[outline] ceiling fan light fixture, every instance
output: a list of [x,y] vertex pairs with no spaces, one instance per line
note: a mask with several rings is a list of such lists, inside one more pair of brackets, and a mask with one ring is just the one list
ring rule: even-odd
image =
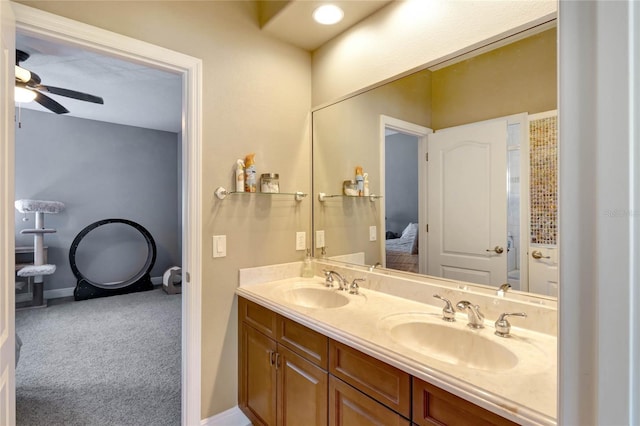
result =
[[28,89],[24,87],[16,86],[14,90],[14,96],[15,102],[22,103],[27,103],[33,101],[36,97],[37,93],[35,91]]
[[30,81],[32,76],[30,71],[26,69],[16,65],[15,68],[15,78],[24,83],[26,83]]
[[325,4],[315,9],[313,13],[313,17],[315,21],[323,25],[332,25],[337,23],[341,21],[344,17],[344,13],[342,9],[336,5],[332,4]]

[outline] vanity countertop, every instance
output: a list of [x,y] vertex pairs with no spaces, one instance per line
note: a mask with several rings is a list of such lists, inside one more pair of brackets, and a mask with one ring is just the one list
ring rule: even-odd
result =
[[[239,287],[237,294],[298,322],[329,337],[377,358],[406,372],[515,422],[526,425],[555,425],[557,406],[557,340],[555,336],[512,326],[510,339],[494,335],[494,318],[485,318],[485,329],[473,330],[467,329],[467,314],[456,312],[456,322],[442,322],[442,309],[437,307],[365,288],[361,288],[359,296],[340,291],[340,295],[350,299],[349,304],[334,308],[313,308],[294,303],[286,297],[287,291],[293,288],[306,287],[327,290],[321,277],[308,278],[291,278]],[[500,360],[492,367],[470,367],[449,362],[426,355],[426,351],[410,348],[394,339],[388,331],[396,324],[412,320],[423,321],[457,330],[476,334],[508,349],[517,356],[518,361],[503,365]]]

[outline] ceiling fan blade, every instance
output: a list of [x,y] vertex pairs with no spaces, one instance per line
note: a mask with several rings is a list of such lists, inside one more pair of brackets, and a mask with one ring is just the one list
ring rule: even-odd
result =
[[50,93],[67,97],[83,101],[91,102],[99,104],[104,104],[104,100],[100,97],[72,90],[50,86],[38,85],[36,88]]
[[37,94],[34,100],[44,107],[48,109],[57,114],[64,114],[70,112],[66,108],[54,100],[48,97],[40,92],[36,92]]

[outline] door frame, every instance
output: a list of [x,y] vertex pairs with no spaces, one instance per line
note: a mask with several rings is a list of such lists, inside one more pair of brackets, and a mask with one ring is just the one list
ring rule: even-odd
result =
[[[202,200],[201,195],[202,182],[202,60],[174,51],[113,32],[16,3],[11,3],[15,18],[16,31],[46,39],[87,48],[111,56],[181,75],[182,79],[182,213],[182,264],[184,285],[182,296],[181,415],[182,424],[201,424],[201,302],[202,282],[201,275],[202,253]],[[14,232],[12,220],[1,225],[5,234],[11,236]],[[14,214],[12,203],[5,203],[3,213],[12,218]],[[11,158],[5,161],[12,171],[15,160]],[[9,141],[11,150],[15,144],[15,137]],[[2,285],[9,286],[10,280],[2,280]],[[16,311],[12,310],[10,315],[14,316]]]
[[[380,167],[380,172],[379,176],[385,176],[386,156],[385,152],[386,142],[386,129],[388,128],[404,134],[408,134],[414,136],[418,139],[419,171],[418,169],[419,180],[418,185],[419,202],[418,222],[419,220],[418,233],[418,240],[419,274],[427,274],[427,243],[426,226],[428,222],[426,203],[427,201],[427,169],[428,164],[426,159],[427,151],[427,135],[433,133],[432,129],[416,124],[385,115],[381,114],[380,117],[379,149]],[[386,208],[384,200],[379,204],[380,214],[380,227],[381,231],[380,256],[382,266],[386,268],[386,251],[385,247],[386,229],[386,223],[384,219],[386,214]],[[386,194],[385,179],[380,179],[380,194]]]

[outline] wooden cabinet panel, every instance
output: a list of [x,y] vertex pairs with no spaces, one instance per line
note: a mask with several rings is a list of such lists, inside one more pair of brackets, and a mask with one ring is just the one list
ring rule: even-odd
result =
[[326,426],[328,413],[328,373],[312,363],[279,344],[277,361],[278,375],[278,425],[285,426],[313,425],[320,426]]
[[420,426],[444,425],[467,426],[481,426],[500,425],[510,426],[518,424],[506,419],[441,389],[414,377],[413,382],[413,422]]
[[269,309],[261,306],[240,296],[238,299],[238,309],[239,323],[243,321],[250,325],[267,336],[275,340],[276,336],[276,320],[277,314]]
[[240,406],[254,425],[275,425],[277,411],[276,402],[276,377],[277,371],[274,367],[277,343],[251,327],[243,326],[241,346],[243,346],[241,364],[240,368],[243,372],[240,376],[243,383],[241,384],[242,394],[240,400]]
[[361,352],[335,341],[330,340],[329,361],[329,372],[397,412],[408,418],[411,414],[411,375]]
[[329,426],[336,426],[409,426],[410,422],[398,414],[352,387],[348,384],[333,376],[329,376]]
[[324,369],[328,369],[328,339],[327,337],[296,322],[278,315],[277,320],[277,342],[285,345],[294,352]]

